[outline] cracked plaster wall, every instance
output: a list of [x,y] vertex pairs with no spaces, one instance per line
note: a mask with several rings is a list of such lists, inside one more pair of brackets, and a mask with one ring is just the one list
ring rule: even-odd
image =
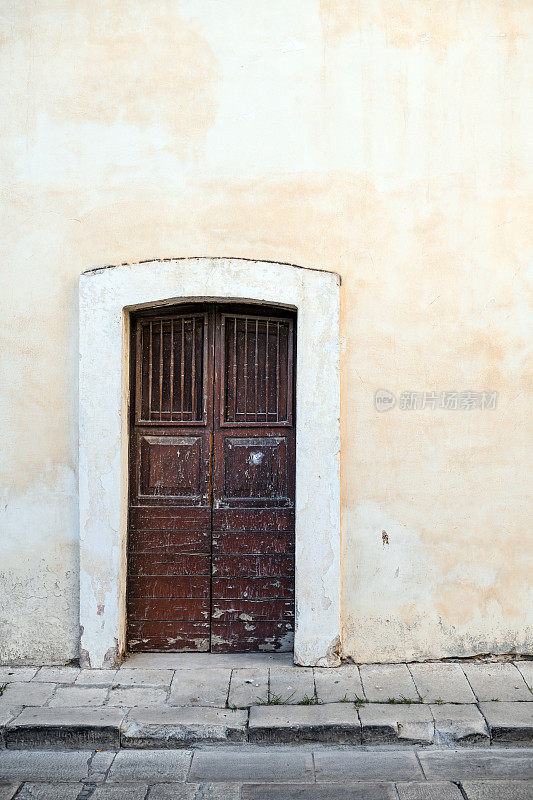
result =
[[[2,138],[1,328],[0,407],[3,441],[0,453],[0,661],[54,663],[75,658],[78,646],[77,445],[77,280],[86,267],[168,256],[219,255],[286,261],[341,273],[341,337],[343,654],[359,660],[390,660],[533,650],[528,490],[527,265],[530,254],[531,116],[527,78],[531,68],[531,4],[524,0],[420,1],[400,0],[193,1],[153,3],[111,0],[92,5],[80,0],[23,1],[4,5],[0,17],[0,77],[4,91]],[[488,389],[499,393],[498,408],[493,412],[374,411],[373,394],[379,388],[402,390]]]

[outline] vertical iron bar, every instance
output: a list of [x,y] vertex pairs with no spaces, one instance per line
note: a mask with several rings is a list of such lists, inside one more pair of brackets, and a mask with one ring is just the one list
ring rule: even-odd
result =
[[148,420],[151,420],[152,408],[152,369],[153,371],[152,354],[153,339],[152,328],[152,321],[150,321],[149,326],[149,375],[148,398],[148,414],[147,416]]
[[163,376],[163,339],[164,341],[163,332],[163,319],[160,322],[160,343],[159,376],[159,422],[162,418],[162,408]]
[[237,348],[236,344],[237,342],[237,319],[235,316],[233,319],[234,328],[233,351],[233,420],[231,421],[236,422],[237,404],[237,360],[236,356]]
[[174,321],[172,318],[170,321],[170,335],[171,339],[170,346],[170,369],[169,367],[170,375],[170,420],[173,421],[173,410],[174,412],[173,403],[174,375]]
[[255,422],[257,422],[258,410],[258,399],[257,395],[258,385],[258,320],[256,317],[255,324],[255,346],[254,369],[254,375],[255,387],[254,392],[255,414]]
[[269,334],[269,321],[267,318],[266,323],[266,347],[265,354],[266,352],[265,363],[265,420],[268,424],[268,356]]
[[244,422],[248,421],[247,420],[247,394],[248,372],[248,353],[247,338],[248,318],[244,318],[245,333],[244,344]]
[[184,333],[184,319],[182,316],[181,321],[181,394],[180,417],[181,421],[183,421],[183,413],[184,391]]
[[195,343],[196,327],[196,316],[191,319],[192,325],[192,366],[191,375],[192,373],[191,382],[191,421],[196,421],[195,406],[196,373]]
[[293,424],[293,409],[294,399],[293,395],[294,389],[293,377],[294,361],[294,332],[292,320],[289,320],[287,327],[287,374],[288,378],[287,395],[287,404],[285,416],[286,420],[289,424]]
[[277,325],[276,353],[276,422],[279,422],[279,385],[280,381],[279,362],[279,350],[280,324],[278,320]]
[[144,327],[138,320],[135,324],[136,355],[135,358],[136,367],[135,382],[135,392],[134,419],[136,424],[140,422],[144,419],[143,414],[143,404],[145,400],[144,388],[144,357],[146,340]]

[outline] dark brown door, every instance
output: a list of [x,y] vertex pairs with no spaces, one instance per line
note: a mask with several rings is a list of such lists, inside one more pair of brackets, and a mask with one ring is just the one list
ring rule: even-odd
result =
[[136,317],[132,322],[132,387],[127,609],[129,650],[136,651],[210,650],[216,652],[283,651],[292,650],[294,623],[294,487],[295,447],[294,384],[295,329],[292,314],[258,307],[218,306],[213,304]]

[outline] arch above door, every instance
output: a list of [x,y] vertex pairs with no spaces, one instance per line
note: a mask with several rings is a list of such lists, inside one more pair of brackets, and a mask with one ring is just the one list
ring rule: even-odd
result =
[[115,665],[124,652],[126,636],[126,551],[128,492],[129,313],[145,307],[172,305],[194,301],[220,301],[276,305],[297,310],[296,416],[295,583],[296,604],[294,662],[301,665],[336,666],[340,660],[340,496],[339,277],[335,273],[272,262],[219,258],[187,258],[92,269],[80,277],[79,460],[80,597],[80,656],[83,666],[108,667]]

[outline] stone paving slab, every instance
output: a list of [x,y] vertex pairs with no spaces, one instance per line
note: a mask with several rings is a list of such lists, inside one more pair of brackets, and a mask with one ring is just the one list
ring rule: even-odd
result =
[[463,669],[470,684],[476,696],[479,701],[533,701],[533,695],[530,691],[521,673],[513,664],[503,663],[487,664],[464,664]]
[[116,752],[101,750],[93,753],[88,763],[88,776],[87,780],[92,783],[97,783],[102,781],[105,777],[116,756]]
[[355,702],[355,700],[360,698],[364,699],[364,694],[358,667],[355,665],[347,665],[335,669],[319,668],[314,668],[315,687],[318,700],[323,703],[338,703],[344,701]]
[[480,704],[480,709],[487,721],[493,742],[497,744],[519,744],[532,746],[533,740],[533,704],[526,702],[522,703],[510,702],[488,702]]
[[376,783],[362,782],[357,784],[303,785],[293,785],[287,784],[266,786],[262,785],[244,785],[242,789],[242,800],[397,800],[397,795],[393,783]]
[[37,673],[39,667],[20,667],[0,666],[0,685],[1,685],[7,682],[23,682],[30,681]]
[[245,708],[255,704],[268,697],[268,670],[262,669],[236,669],[232,671],[230,689],[228,699],[228,703],[229,707]]
[[213,669],[204,669],[198,672],[187,670],[176,670],[172,682],[169,700],[170,705],[185,706],[206,706],[224,708],[227,702],[231,673],[231,668],[215,668]]
[[106,706],[117,706],[126,708],[139,707],[148,707],[152,706],[163,707],[166,701],[168,690],[163,687],[159,688],[155,687],[114,687],[109,691],[109,695]]
[[118,752],[108,774],[107,780],[112,783],[125,783],[142,781],[153,782],[184,781],[187,776],[191,761],[191,752],[184,750],[166,750],[144,751],[125,750]]
[[371,703],[359,706],[359,714],[362,725],[362,738],[363,744],[390,743],[420,743],[429,744],[433,742],[434,734],[434,722],[429,706],[418,704],[375,704]]
[[34,678],[32,680],[36,682],[51,682],[69,684],[74,682],[80,673],[79,667],[59,666],[53,667],[43,666],[38,671]]
[[463,781],[461,784],[467,800],[533,800],[533,781],[481,781],[477,782]]
[[97,787],[93,794],[90,795],[91,800],[145,800],[147,794],[148,788],[145,784],[135,785],[130,784],[123,786],[112,786],[108,785]]
[[513,779],[519,776],[524,779],[533,779],[533,752],[514,748],[483,749],[479,748],[469,749],[460,749],[419,751],[418,755],[426,776],[429,780],[438,779],[444,779],[457,781],[466,780],[480,780]]
[[115,684],[115,679],[117,672],[116,668],[112,670],[98,669],[82,669],[77,677],[75,681],[75,685],[89,686],[98,685],[111,686]]
[[193,743],[212,743],[239,742],[245,740],[248,715],[246,711],[199,707],[166,707],[162,708],[132,709],[121,727],[121,746],[127,748],[169,748],[184,747]]
[[282,704],[297,704],[306,698],[311,699],[315,697],[315,689],[313,669],[301,667],[297,669],[290,667],[281,667],[279,668],[271,668],[269,682],[270,699],[280,700]]
[[472,704],[459,705],[455,704],[444,704],[440,705],[429,705],[435,724],[435,744],[442,744],[458,743],[470,745],[490,745],[490,733],[486,721],[476,705]]
[[119,728],[124,715],[123,709],[113,708],[99,708],[84,707],[80,708],[25,708],[5,730],[4,735],[7,748],[20,749],[77,749],[81,748],[96,749],[114,749],[120,746]]
[[476,699],[460,665],[456,663],[440,663],[414,663],[409,665],[409,669],[412,675],[417,691],[426,703],[434,703],[439,701],[457,703],[475,703]]
[[46,783],[25,783],[17,796],[17,800],[76,800],[82,787],[81,784],[67,783],[48,782]]
[[386,702],[390,699],[401,700],[405,699],[419,702],[420,699],[410,672],[406,664],[393,664],[391,665],[363,665],[359,667],[365,698],[371,702]]
[[46,781],[65,782],[82,781],[88,777],[88,763],[91,756],[91,751],[53,752],[43,750],[21,751],[2,750],[0,754],[0,781]]
[[521,674],[529,688],[533,693],[533,660],[529,661],[522,661],[514,662],[514,664]]
[[309,752],[296,751],[244,752],[238,752],[233,749],[228,749],[223,752],[217,751],[196,751],[193,756],[189,777],[190,781],[205,781],[218,782],[222,781],[239,782],[291,782],[314,782],[313,757]]
[[12,799],[18,790],[20,784],[6,783],[0,783],[0,800],[12,800]]
[[463,800],[463,796],[459,787],[455,784],[451,782],[435,781],[429,782],[425,781],[421,782],[397,783],[396,786],[399,800]]
[[134,669],[127,667],[120,667],[115,676],[113,685],[122,686],[149,686],[160,687],[162,686],[169,687],[174,676],[174,671],[169,669]]
[[186,784],[156,784],[151,787],[149,796],[149,800],[241,800],[241,788],[239,784],[233,783],[221,783],[219,784],[207,783],[194,784],[188,783]]
[[48,704],[49,707],[64,707],[102,706],[107,698],[108,690],[106,687],[96,687],[60,686],[56,691]]
[[0,709],[8,707],[21,706],[41,706],[49,701],[56,688],[56,683],[13,682],[8,684],[0,698]]
[[248,729],[249,741],[255,743],[270,743],[325,742],[343,744],[361,744],[361,724],[354,704],[337,703],[335,704],[296,706],[255,706],[251,708]]
[[316,779],[319,782],[374,781],[404,781],[423,780],[423,774],[414,752],[408,751],[383,751],[379,753],[352,749],[353,750],[323,751],[314,751]]

